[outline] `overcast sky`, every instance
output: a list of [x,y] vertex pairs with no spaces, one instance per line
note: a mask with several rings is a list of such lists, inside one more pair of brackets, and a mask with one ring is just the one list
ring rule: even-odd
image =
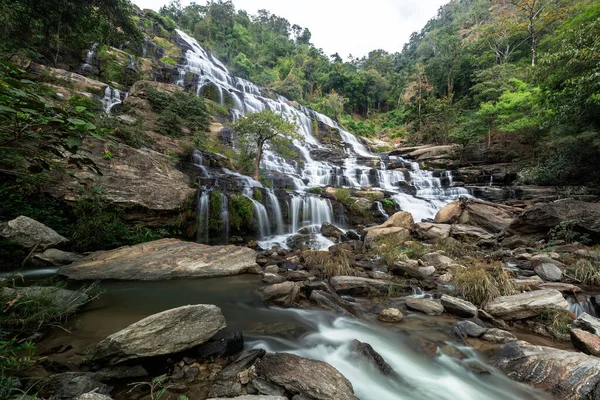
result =
[[[435,16],[439,7],[450,0],[303,0],[233,0],[237,10],[242,9],[254,15],[258,9],[266,9],[275,14],[285,18],[292,24],[297,24],[310,30],[312,34],[312,42],[315,46],[324,50],[327,56],[337,52],[345,59],[350,54],[356,57],[360,57],[375,49],[383,49],[389,52],[400,51],[412,32],[420,30],[428,20]],[[170,0],[131,0],[142,8],[150,8],[157,10]],[[189,0],[180,0],[183,5],[189,4]],[[195,0],[199,4],[205,4],[205,0]]]

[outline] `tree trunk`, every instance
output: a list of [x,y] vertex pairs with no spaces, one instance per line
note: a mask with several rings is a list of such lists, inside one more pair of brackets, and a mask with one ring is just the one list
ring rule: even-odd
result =
[[258,144],[257,153],[254,165],[255,169],[253,177],[256,181],[259,181],[260,177],[260,164],[262,156],[264,142],[260,141]]

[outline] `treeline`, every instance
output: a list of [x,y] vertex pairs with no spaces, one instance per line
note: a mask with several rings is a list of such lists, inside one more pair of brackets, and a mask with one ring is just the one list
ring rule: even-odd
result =
[[231,1],[210,1],[205,5],[182,7],[177,0],[162,8],[160,13],[191,33],[228,65],[233,72],[340,120],[347,128],[364,135],[385,134],[392,138],[401,137],[410,142],[457,143],[463,146],[462,156],[473,161],[500,162],[527,159],[530,167],[523,172],[523,181],[543,184],[600,183],[600,139],[597,134],[600,117],[600,4],[592,0],[454,0],[439,9],[438,13],[419,33],[414,33],[401,52],[392,54],[382,50],[374,50],[364,57],[344,60],[337,54],[327,55],[310,43],[311,32],[263,9],[253,16],[235,8]]

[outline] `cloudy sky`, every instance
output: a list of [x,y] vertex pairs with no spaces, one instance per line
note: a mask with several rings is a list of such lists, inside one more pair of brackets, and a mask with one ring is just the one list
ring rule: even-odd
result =
[[[364,56],[371,50],[380,48],[390,52],[400,51],[412,32],[420,30],[428,20],[435,16],[439,7],[450,0],[297,0],[296,0],[233,0],[237,9],[244,9],[252,15],[259,9],[266,9],[277,15],[284,17],[291,23],[309,28],[312,34],[312,43],[317,47],[323,48],[328,55],[338,52],[344,59],[350,54],[356,57]],[[170,0],[131,0],[142,8],[150,8],[157,10]],[[190,0],[181,0],[182,5],[188,4]],[[200,4],[204,4],[205,0],[195,0]]]

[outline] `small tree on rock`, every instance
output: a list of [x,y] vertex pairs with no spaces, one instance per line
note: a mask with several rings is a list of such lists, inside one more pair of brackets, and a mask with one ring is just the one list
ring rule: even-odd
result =
[[250,150],[256,153],[254,164],[253,179],[259,180],[260,165],[265,145],[269,146],[282,155],[289,153],[292,141],[300,138],[295,121],[291,121],[283,115],[269,110],[263,110],[263,111],[246,115],[237,120],[231,128],[240,135],[240,139],[243,143],[245,148]]

